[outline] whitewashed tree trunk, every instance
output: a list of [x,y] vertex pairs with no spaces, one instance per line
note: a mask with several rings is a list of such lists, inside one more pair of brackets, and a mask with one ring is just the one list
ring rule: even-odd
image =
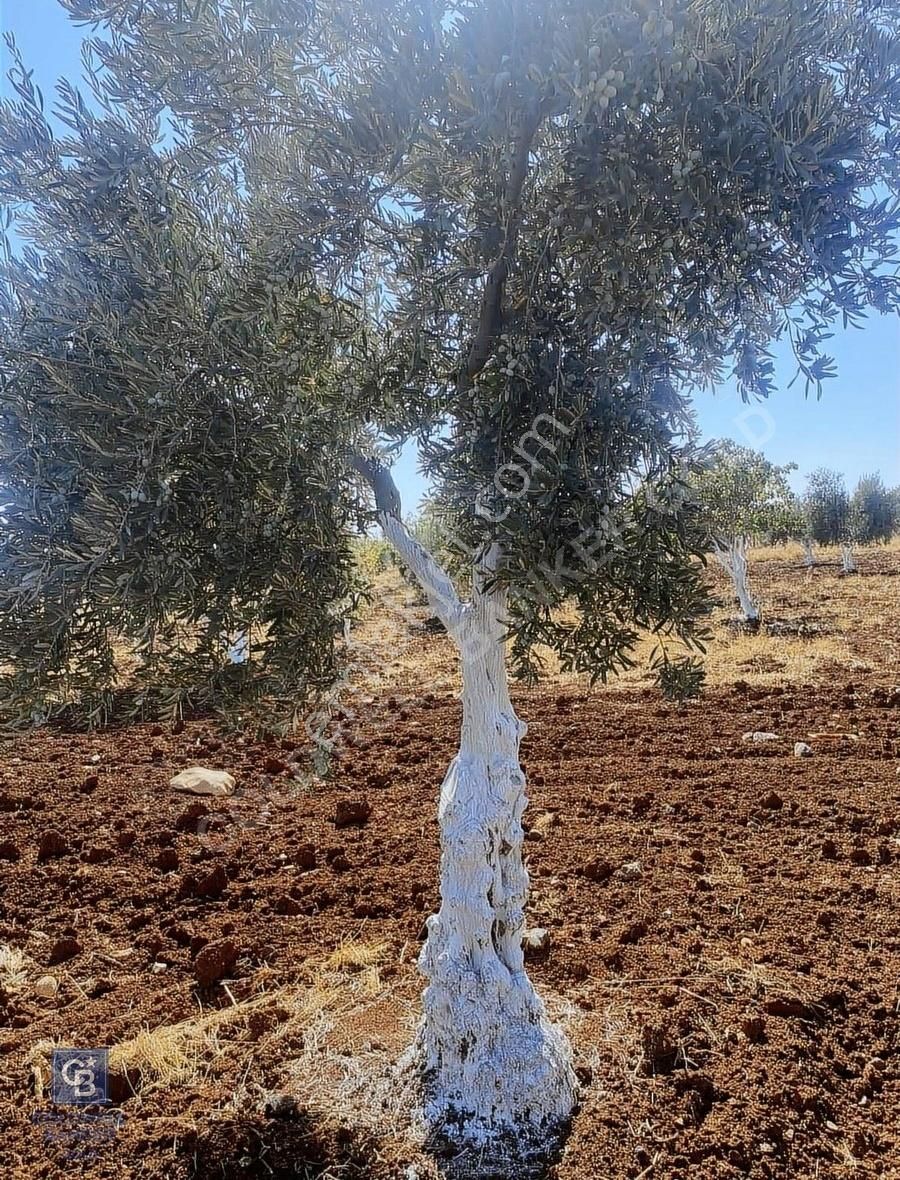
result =
[[804,566],[808,568],[812,568],[814,564],[813,542],[811,538],[805,537],[802,541],[803,550]]
[[463,686],[461,743],[442,784],[438,812],[441,843],[441,907],[427,922],[428,935],[418,963],[428,983],[423,995],[423,1016],[415,1050],[423,1078],[425,1115],[429,1125],[466,1144],[485,1145],[503,1132],[512,1132],[520,1146],[544,1144],[570,1115],[578,1091],[570,1046],[561,1029],[552,1024],[525,971],[522,944],[528,877],[523,861],[522,817],[526,806],[525,779],[519,761],[519,745],[527,726],[515,715],[508,691],[504,629],[506,593],[488,585],[497,552],[486,556],[475,576],[472,603],[460,604],[448,578],[394,516],[381,514],[382,528],[419,579],[431,605],[460,649]]
[[727,547],[716,543],[713,550],[714,556],[726,571],[730,577],[744,620],[750,622],[758,620],[759,611],[750,591],[748,578],[747,541],[742,537],[735,537]]
[[427,979],[420,1042],[427,1087],[426,1113],[432,1122],[446,1127],[460,1126],[462,1137],[478,1142],[508,1128],[520,1136],[553,1130],[572,1112],[577,1085],[569,1046],[561,1030],[549,1022],[543,1004],[525,972],[522,945],[528,878],[522,859],[525,782],[517,751],[526,727],[515,715],[508,692],[503,634],[504,593],[477,590],[460,634],[463,687],[462,742],[442,784],[439,808],[441,843],[441,908],[428,921],[428,935],[419,963]]
[[843,572],[848,573],[856,572],[857,568],[851,544],[843,541],[840,546]]

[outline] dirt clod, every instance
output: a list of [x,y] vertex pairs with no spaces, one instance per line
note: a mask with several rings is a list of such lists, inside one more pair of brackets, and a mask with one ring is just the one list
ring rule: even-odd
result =
[[206,944],[197,954],[193,963],[193,972],[198,984],[202,987],[208,987],[229,974],[237,961],[240,952],[236,944],[230,939],[222,939]]
[[363,797],[348,799],[340,799],[336,804],[333,823],[340,828],[354,826],[362,826],[367,823],[371,815],[372,809],[370,803]]
[[57,830],[51,829],[44,832],[41,837],[38,849],[38,862],[44,862],[67,855],[70,851],[68,843],[63,835]]

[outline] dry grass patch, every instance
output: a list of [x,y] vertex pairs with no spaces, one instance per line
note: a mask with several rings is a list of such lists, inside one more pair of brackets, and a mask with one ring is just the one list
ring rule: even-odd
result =
[[[109,1047],[109,1067],[112,1077],[120,1079],[135,1096],[153,1089],[195,1085],[208,1075],[230,1067],[249,1074],[255,1055],[266,1056],[266,1049],[279,1045],[278,1056],[296,1052],[315,1059],[335,1025],[371,1000],[372,995],[383,990],[378,974],[378,963],[388,950],[387,943],[369,944],[348,942],[322,961],[310,965],[308,982],[273,989],[213,1011],[201,1012],[175,1024],[141,1029],[136,1035]],[[35,1096],[42,1098],[50,1078],[50,1053],[58,1044],[45,1040],[34,1045],[25,1060],[33,1072]]]
[[34,965],[25,953],[17,948],[5,944],[0,946],[0,988],[10,994],[20,991],[28,985],[29,972],[33,970]]

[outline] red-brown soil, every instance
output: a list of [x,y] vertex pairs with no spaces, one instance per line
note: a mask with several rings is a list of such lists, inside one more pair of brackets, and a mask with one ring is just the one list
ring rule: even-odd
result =
[[[588,697],[574,686],[519,692],[516,705],[531,725],[523,750],[532,798],[527,852],[534,888],[530,921],[551,930],[552,950],[531,969],[555,1012],[567,1018],[586,1088],[554,1180],[900,1177],[900,807],[900,696],[845,680],[813,689],[787,686],[715,688],[700,701],[680,708],[639,687]],[[0,773],[0,942],[26,951],[32,964],[27,985],[0,992],[0,1177],[16,1177],[360,1177],[376,1180],[432,1175],[401,1135],[313,1114],[303,1092],[294,1113],[231,1097],[284,1088],[291,1061],[305,1046],[274,1035],[271,1012],[249,1031],[249,1056],[222,1054],[204,1078],[130,1095],[127,1078],[115,1081],[122,1125],[111,1144],[93,1144],[79,1163],[47,1143],[27,1058],[38,1042],[102,1046],[288,985],[308,977],[311,964],[350,938],[384,941],[378,1000],[346,1020],[344,1053],[376,1041],[394,1051],[407,1035],[394,1010],[414,1015],[419,982],[413,965],[425,916],[437,903],[436,791],[456,742],[460,709],[451,694],[416,699],[378,699],[348,729],[330,780],[303,791],[291,776],[291,748],[218,732],[211,722],[191,722],[179,733],[143,725],[95,736],[42,731],[6,747]],[[167,787],[172,773],[196,762],[228,769],[238,780],[238,793],[207,815]],[[56,998],[37,998],[33,980],[49,972],[60,981]],[[782,741],[755,745],[741,740],[750,730],[773,730]],[[794,740],[809,740],[814,756],[794,758]],[[823,731],[858,734],[858,740],[809,738]]]

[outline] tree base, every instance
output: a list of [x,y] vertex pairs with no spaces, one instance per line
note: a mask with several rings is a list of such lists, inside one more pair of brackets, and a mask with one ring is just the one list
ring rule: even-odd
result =
[[523,971],[502,980],[480,978],[473,973],[460,973],[456,986],[431,985],[425,992],[426,1016],[415,1049],[422,1068],[423,1116],[432,1134],[459,1148],[497,1148],[507,1152],[510,1144],[517,1144],[528,1154],[545,1150],[547,1143],[560,1135],[575,1105],[577,1088],[570,1046],[561,1029],[549,1022],[543,1004]]

